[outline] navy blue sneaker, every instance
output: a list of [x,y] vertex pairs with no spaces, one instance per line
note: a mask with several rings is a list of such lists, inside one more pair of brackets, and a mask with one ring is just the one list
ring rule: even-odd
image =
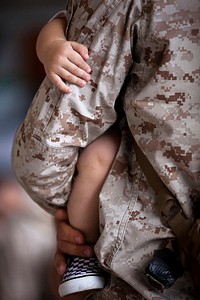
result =
[[62,297],[71,294],[86,291],[98,290],[104,288],[106,282],[105,281],[104,271],[99,267],[99,263],[96,257],[89,258],[85,258],[70,256],[69,258],[68,265],[67,269],[63,276],[62,280],[59,287],[59,295]]

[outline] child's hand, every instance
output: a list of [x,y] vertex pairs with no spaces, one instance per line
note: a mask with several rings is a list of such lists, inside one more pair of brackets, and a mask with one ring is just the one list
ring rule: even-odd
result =
[[82,87],[90,80],[90,74],[91,70],[90,66],[85,62],[89,57],[87,48],[83,45],[76,42],[72,42],[61,39],[58,39],[50,44],[47,51],[43,62],[45,70],[47,76],[53,83],[56,87],[65,93],[69,93],[73,91],[67,83],[72,83]]

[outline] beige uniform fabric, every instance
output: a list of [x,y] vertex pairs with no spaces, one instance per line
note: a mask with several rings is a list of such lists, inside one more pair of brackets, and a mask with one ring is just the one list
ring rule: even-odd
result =
[[13,151],[13,162],[16,174],[31,197],[47,210],[51,211],[58,205],[63,205],[67,199],[79,147],[84,147],[110,126],[115,120],[114,103],[129,69],[130,73],[123,93],[120,98],[123,103],[126,119],[121,122],[122,140],[120,149],[100,196],[100,217],[101,235],[95,249],[100,262],[112,273],[110,281],[105,289],[90,297],[91,299],[184,300],[200,299],[200,292],[194,290],[190,275],[187,271],[173,287],[160,293],[149,286],[144,275],[144,268],[158,249],[162,248],[167,238],[172,236],[171,231],[161,223],[155,196],[136,160],[133,145],[133,137],[148,158],[163,181],[176,196],[188,217],[193,218],[193,205],[199,206],[200,184],[200,22],[200,0],[193,0],[188,2],[181,0],[128,1],[68,1],[66,18],[71,21],[67,31],[67,36],[85,44],[90,48],[91,62],[94,66],[91,83],[81,90],[73,86],[74,93],[72,98],[59,92],[45,79],[16,138]]
[[14,168],[20,181],[33,199],[48,211],[52,212],[56,206],[65,204],[71,187],[71,182],[78,153],[80,147],[84,147],[108,129],[116,121],[116,113],[114,109],[115,101],[120,91],[126,76],[132,64],[132,33],[134,20],[140,18],[141,10],[138,5],[134,6],[123,1],[117,0],[113,1],[67,1],[66,18],[68,23],[66,34],[68,40],[74,40],[89,47],[90,53],[90,58],[88,62],[92,67],[91,82],[83,88],[72,86],[73,94],[62,94],[46,77],[36,94],[25,120],[16,137],[14,152]]

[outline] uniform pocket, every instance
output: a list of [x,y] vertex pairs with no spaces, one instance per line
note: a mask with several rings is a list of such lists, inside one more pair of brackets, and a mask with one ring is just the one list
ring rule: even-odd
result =
[[61,91],[60,91],[52,84],[48,78],[45,78],[37,92],[34,98],[29,110],[26,118],[26,122],[30,122],[30,126],[34,127],[33,128],[32,130],[33,134],[39,134],[39,135],[46,131],[46,129],[53,114],[55,114],[55,110],[61,96]]

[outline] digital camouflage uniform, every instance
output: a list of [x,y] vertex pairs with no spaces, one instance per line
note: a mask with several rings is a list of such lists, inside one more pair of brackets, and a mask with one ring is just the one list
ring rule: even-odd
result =
[[121,120],[122,138],[120,149],[100,195],[100,217],[101,235],[96,245],[96,253],[103,266],[112,273],[107,287],[89,298],[111,300],[120,299],[177,300],[200,299],[200,293],[195,291],[188,271],[169,289],[162,292],[155,291],[148,283],[144,275],[144,269],[156,251],[164,246],[166,238],[173,236],[170,230],[160,220],[155,194],[149,185],[135,157],[134,139],[151,162],[159,176],[177,198],[187,216],[193,218],[192,205],[197,202],[200,192],[200,71],[200,1],[166,0],[143,1],[138,0],[114,1],[76,1],[68,0],[66,15],[68,23],[67,38],[85,44],[90,50],[90,64],[92,68],[91,82],[81,89],[73,86],[73,95],[63,95],[45,78],[38,92],[23,124],[17,133],[13,151],[13,165],[18,178],[26,190],[37,203],[50,212],[66,202],[79,150],[101,134],[115,122],[116,116],[114,105],[127,74],[129,74],[119,100],[124,104],[125,118]]

